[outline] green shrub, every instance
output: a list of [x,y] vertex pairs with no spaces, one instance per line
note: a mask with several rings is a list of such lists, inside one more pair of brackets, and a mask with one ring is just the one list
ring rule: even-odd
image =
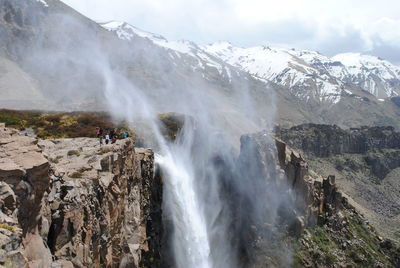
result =
[[75,156],[73,155],[77,156],[80,156],[80,152],[77,150],[71,150],[67,152],[67,155],[70,156]]
[[44,139],[65,138],[88,137],[96,137],[96,127],[102,127],[104,130],[112,128],[122,128],[130,133],[131,138],[135,135],[130,131],[126,122],[122,122],[114,123],[112,118],[107,113],[90,113],[84,112],[62,113],[47,113],[32,111],[18,111],[14,110],[0,109],[0,122],[5,122],[7,127],[11,127],[19,129],[28,128],[33,128],[35,131],[38,138]]
[[73,172],[69,177],[74,178],[82,178],[82,174],[83,175],[81,172],[77,171]]
[[12,232],[15,232],[14,227],[5,223],[0,223],[0,228],[2,228],[8,230]]

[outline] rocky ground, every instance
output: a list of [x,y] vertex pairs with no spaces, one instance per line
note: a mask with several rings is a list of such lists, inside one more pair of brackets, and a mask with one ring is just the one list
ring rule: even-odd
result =
[[159,246],[157,238],[161,236],[161,214],[160,209],[161,189],[160,184],[153,175],[153,151],[144,149],[135,148],[132,139],[118,140],[116,144],[100,147],[96,139],[86,138],[39,141],[33,138],[24,136],[15,130],[7,129],[2,125],[0,130],[0,265],[7,267],[101,267],[133,267],[146,266],[157,267],[159,260]]

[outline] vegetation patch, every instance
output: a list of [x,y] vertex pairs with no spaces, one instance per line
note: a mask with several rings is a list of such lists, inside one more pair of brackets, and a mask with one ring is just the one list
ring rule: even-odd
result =
[[131,131],[125,122],[118,122],[114,123],[112,118],[107,113],[83,112],[73,112],[69,113],[59,112],[23,111],[0,109],[0,122],[4,122],[8,128],[9,127],[24,130],[27,128],[31,128],[35,130],[36,135],[41,139],[75,138],[78,137],[96,137],[95,127],[101,127],[104,129],[118,128],[124,131],[128,131],[131,137],[135,136],[132,130]]
[[56,157],[47,159],[52,163],[56,163],[55,164],[59,163],[59,160],[62,159],[62,156],[58,156]]
[[0,223],[0,228],[8,230],[8,231],[15,232],[14,227],[5,223]]
[[354,212],[346,210],[341,211],[347,224],[335,231],[334,228],[325,225],[308,228],[305,234],[299,240],[293,241],[295,250],[294,259],[294,266],[297,267],[389,267],[396,267],[399,260],[400,251],[397,245],[391,242],[386,243],[390,246],[385,248],[383,240],[381,241],[376,232],[370,225],[366,224],[364,219]]
[[72,178],[74,178],[79,179],[77,178],[82,178],[83,175],[82,172],[78,171],[73,172],[69,177]]
[[80,156],[80,152],[77,150],[71,150],[67,152],[67,155],[70,156]]
[[185,116],[180,114],[172,113],[166,113],[162,114],[159,114],[159,119],[162,124],[162,133],[164,137],[170,140],[175,140],[180,130],[182,129],[185,122]]

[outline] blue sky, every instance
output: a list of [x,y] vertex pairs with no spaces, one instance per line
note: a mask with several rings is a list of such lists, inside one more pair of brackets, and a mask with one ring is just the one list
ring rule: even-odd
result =
[[362,52],[376,55],[396,63],[400,63],[400,0],[337,0],[333,1],[313,0],[167,0],[61,0],[95,21],[105,22],[112,20],[125,21],[141,29],[162,35],[168,39],[173,40],[186,39],[201,44],[205,44],[223,40],[228,41],[238,46],[274,45],[292,48],[316,50],[328,55],[332,55],[343,52]]

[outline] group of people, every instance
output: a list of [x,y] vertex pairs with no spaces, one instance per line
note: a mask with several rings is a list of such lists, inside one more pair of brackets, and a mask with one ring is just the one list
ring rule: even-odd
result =
[[129,133],[126,131],[125,130],[122,134],[118,134],[118,132],[116,128],[107,129],[103,130],[103,128],[99,127],[97,127],[96,130],[97,137],[99,138],[100,146],[103,145],[103,138],[104,140],[106,145],[110,143],[115,143],[118,138],[127,138],[129,137]]

